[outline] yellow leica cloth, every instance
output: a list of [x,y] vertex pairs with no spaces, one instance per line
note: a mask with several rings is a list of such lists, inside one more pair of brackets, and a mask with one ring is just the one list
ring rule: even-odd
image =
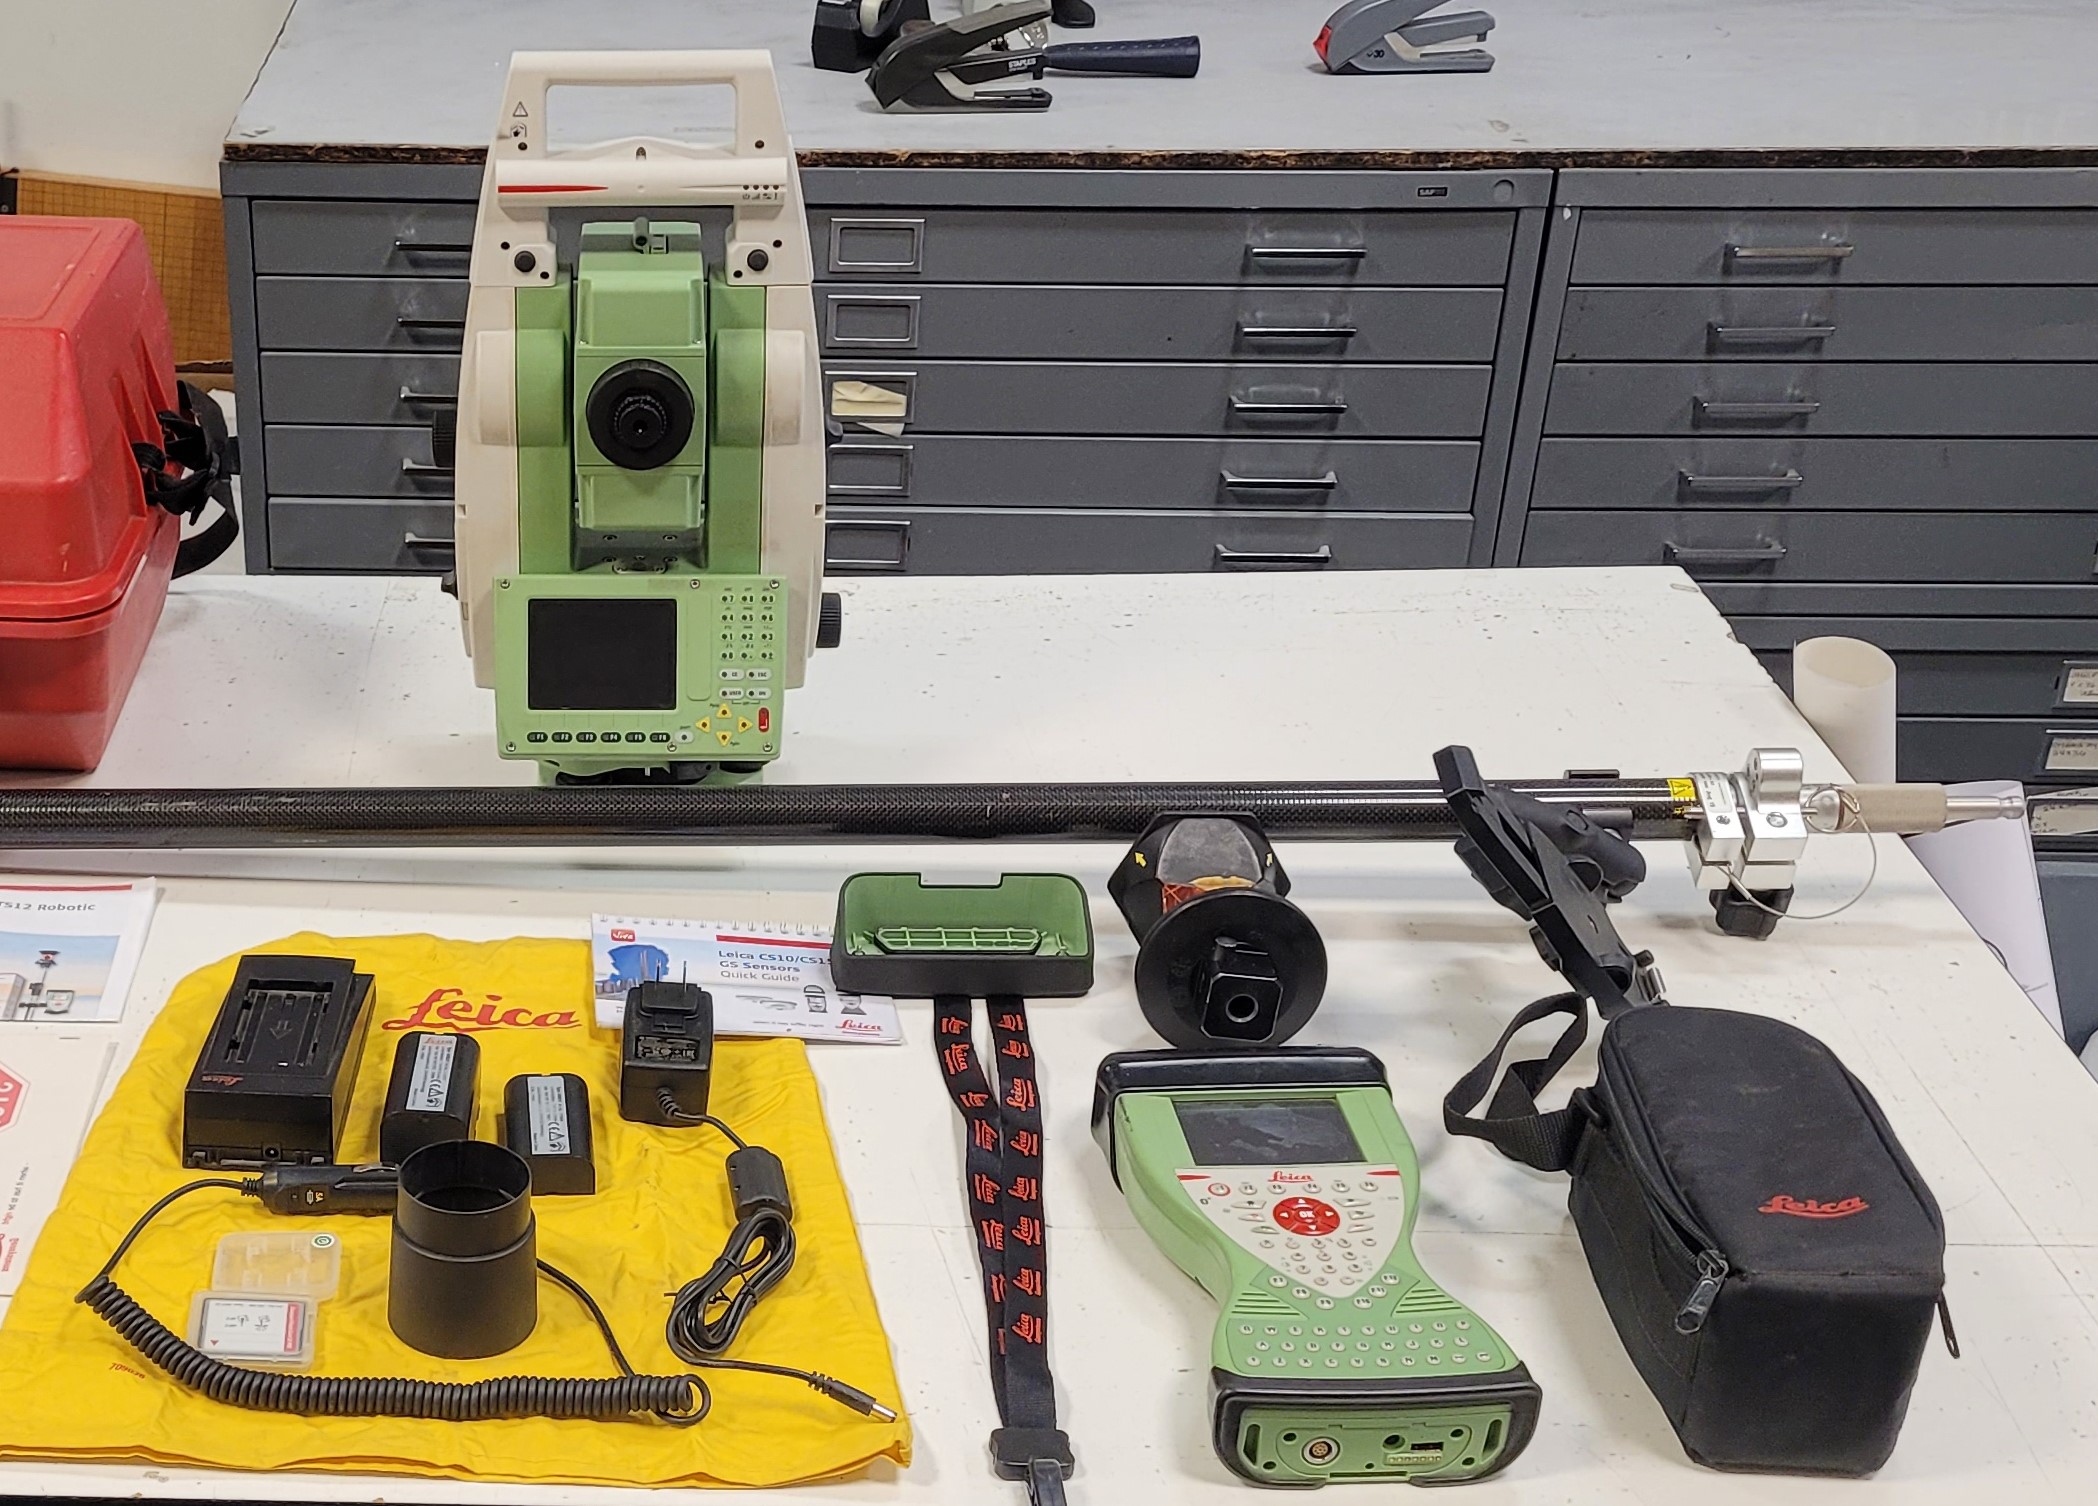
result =
[[[687,1429],[654,1420],[510,1420],[462,1424],[408,1419],[310,1417],[235,1408],[192,1394],[152,1367],[74,1297],[154,1198],[201,1175],[180,1165],[182,1092],[239,960],[232,957],[185,978],[153,1025],[82,1150],[0,1331],[0,1457],[151,1462],[255,1470],[302,1469],[585,1484],[774,1486],[851,1474],[878,1457],[909,1462],[909,1423],[868,1419],[788,1378],[709,1369],[712,1415]],[[709,1267],[734,1221],[723,1164],[730,1145],[712,1128],[649,1128],[618,1118],[619,1038],[592,1025],[590,954],[586,942],[529,939],[470,945],[421,935],[341,939],[302,933],[252,950],[352,958],[375,978],[370,1022],[340,1158],[376,1161],[378,1125],[395,1049],[403,1029],[470,1031],[481,1046],[476,1137],[495,1139],[505,1082],[520,1072],[575,1072],[589,1085],[598,1185],[596,1196],[536,1198],[538,1255],[575,1278],[598,1299],[637,1371],[684,1374],[662,1337],[670,1292]],[[780,1156],[792,1187],[798,1258],[790,1276],[756,1306],[729,1355],[826,1372],[902,1411],[902,1401],[804,1047],[793,1040],[722,1040],[716,1047],[710,1108],[746,1139]],[[521,1346],[492,1360],[448,1361],[419,1354],[394,1337],[386,1321],[388,1217],[285,1218],[232,1191],[203,1190],[178,1201],[152,1223],[115,1272],[117,1284],[185,1338],[192,1294],[209,1287],[216,1241],[231,1231],[326,1229],[342,1239],[342,1289],[318,1308],[315,1374],[467,1381],[505,1375],[596,1377],[616,1374],[601,1336],[572,1295],[541,1279],[537,1328]]]

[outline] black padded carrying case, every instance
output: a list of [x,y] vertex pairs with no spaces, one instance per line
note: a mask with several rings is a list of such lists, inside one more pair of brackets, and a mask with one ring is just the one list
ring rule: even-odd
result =
[[[1852,1475],[1874,1472],[1893,1451],[1934,1318],[1957,1354],[1943,1298],[1945,1237],[1939,1208],[1869,1093],[1819,1039],[1780,1021],[1737,1012],[1657,1004],[1621,1013],[1603,1030],[1596,1081],[1562,1109],[1540,1113],[1534,1097],[1582,1043],[1588,1014],[1581,996],[1566,993],[1533,1003],[1445,1101],[1445,1123],[1539,1169],[1571,1171],[1570,1210],[1598,1288],[1624,1346],[1693,1460],[1718,1469]],[[1515,1031],[1558,1013],[1572,1020],[1546,1058],[1512,1063],[1485,1115],[1466,1117],[1483,1098]]]

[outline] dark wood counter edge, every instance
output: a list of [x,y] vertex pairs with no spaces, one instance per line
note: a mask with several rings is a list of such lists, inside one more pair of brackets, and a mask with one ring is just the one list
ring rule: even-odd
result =
[[[1148,169],[1207,170],[1457,170],[1615,168],[2031,168],[2098,166],[2098,145],[2048,148],[1680,149],[1633,150],[1349,151],[1297,150],[1040,152],[816,149],[797,153],[802,166],[847,168]],[[222,152],[226,160],[244,162],[359,163],[479,165],[486,159],[482,148],[403,145],[229,141]]]

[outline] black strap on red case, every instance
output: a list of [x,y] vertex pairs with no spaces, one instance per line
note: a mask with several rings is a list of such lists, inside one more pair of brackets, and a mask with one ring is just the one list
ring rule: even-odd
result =
[[239,526],[231,489],[231,478],[238,473],[238,451],[216,402],[184,381],[177,383],[180,412],[161,411],[157,416],[161,432],[159,445],[139,441],[132,445],[148,501],[194,524],[208,503],[217,501],[221,513],[208,528],[181,540],[171,573],[177,579],[204,567],[222,555],[238,537]]
[[1024,1003],[1020,996],[993,996],[986,1000],[994,1059],[989,1073],[979,1059],[973,1035],[974,1001],[962,995],[936,996],[935,1046],[946,1087],[966,1125],[965,1179],[972,1212],[986,1312],[990,1372],[1001,1425],[991,1436],[992,1464],[1001,1478],[1025,1481],[1034,1506],[1061,1506],[1074,1463],[1068,1437],[1057,1425],[1054,1385],[1047,1354],[1047,1319],[1045,1217],[1042,1196],[1042,1115]]

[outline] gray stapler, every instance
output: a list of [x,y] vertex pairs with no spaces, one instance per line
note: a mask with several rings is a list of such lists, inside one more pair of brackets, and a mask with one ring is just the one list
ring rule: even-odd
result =
[[1312,45],[1329,73],[1483,72],[1493,68],[1494,55],[1474,46],[1451,46],[1481,43],[1496,24],[1492,14],[1479,10],[1429,16],[1444,0],[1349,0],[1331,14]]

